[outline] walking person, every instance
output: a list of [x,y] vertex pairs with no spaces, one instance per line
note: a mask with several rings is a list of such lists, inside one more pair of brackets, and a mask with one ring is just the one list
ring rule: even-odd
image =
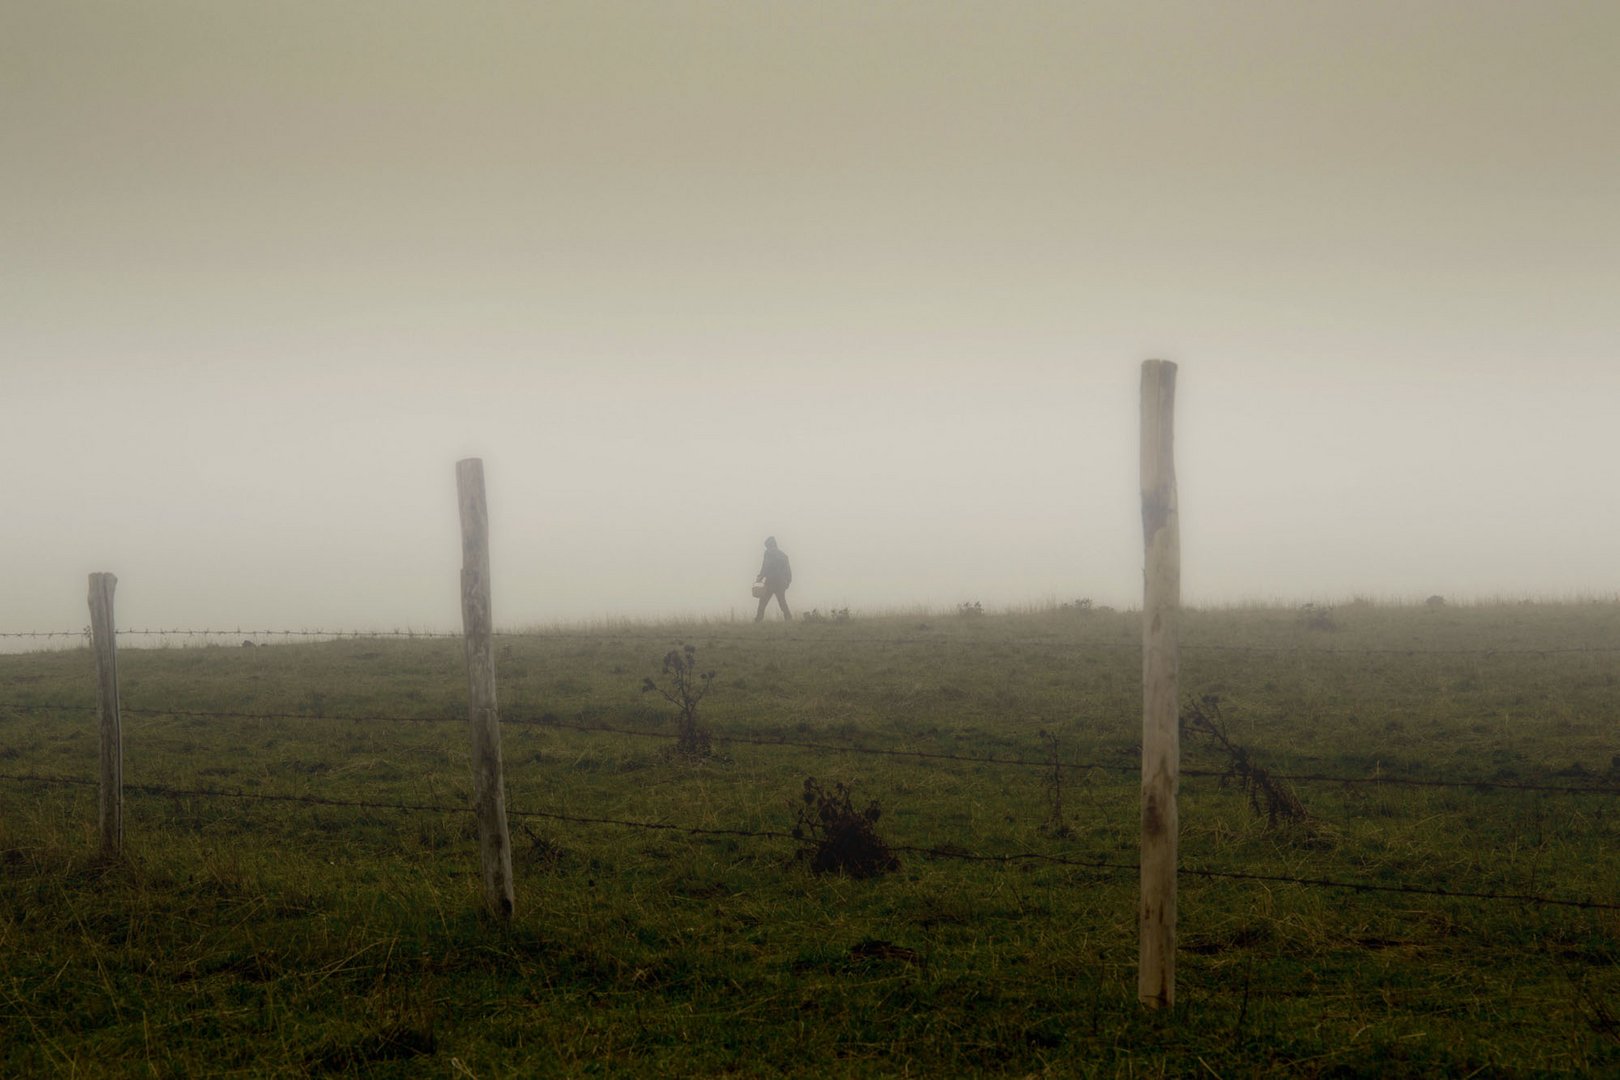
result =
[[785,593],[792,580],[792,574],[788,556],[778,547],[775,537],[768,537],[763,544],[765,548],[761,570],[755,582],[762,583],[763,591],[759,592],[759,604],[755,622],[762,621],[769,601],[774,594],[785,620],[791,620],[792,616],[785,598]]

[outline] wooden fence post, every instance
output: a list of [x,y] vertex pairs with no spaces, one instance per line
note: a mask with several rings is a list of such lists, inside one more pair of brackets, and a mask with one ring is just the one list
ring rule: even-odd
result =
[[1143,363],[1141,387],[1141,491],[1145,552],[1143,624],[1143,720],[1139,929],[1139,1001],[1149,1008],[1168,1008],[1174,1005],[1175,977],[1179,748],[1178,699],[1180,576],[1179,518],[1173,455],[1174,396],[1177,367],[1172,361],[1150,360]]
[[105,857],[117,856],[122,852],[123,834],[121,723],[117,671],[114,595],[117,579],[113,573],[91,573],[89,577],[89,601],[93,647],[97,676],[100,741],[99,829],[101,854]]
[[486,901],[492,914],[509,921],[515,907],[509,829],[506,815],[493,651],[488,523],[482,459],[472,458],[457,462],[457,484],[463,551],[461,600],[464,629],[464,647],[468,676],[474,798],[480,843],[482,875]]

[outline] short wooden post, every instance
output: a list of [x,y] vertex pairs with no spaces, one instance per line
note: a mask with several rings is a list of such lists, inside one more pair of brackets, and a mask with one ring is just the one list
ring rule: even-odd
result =
[[117,670],[114,594],[117,580],[113,573],[91,573],[89,577],[89,600],[93,649],[97,674],[100,741],[99,831],[101,853],[105,858],[121,854],[123,841],[121,724]]
[[457,483],[463,550],[461,598],[468,679],[474,796],[480,844],[482,876],[486,900],[493,915],[509,921],[515,907],[509,829],[505,809],[499,723],[495,686],[487,510],[482,459],[472,458],[457,462]]
[[1143,624],[1143,717],[1139,929],[1139,1002],[1151,1008],[1168,1008],[1174,1005],[1176,932],[1179,750],[1178,701],[1180,574],[1179,518],[1173,455],[1173,425],[1176,364],[1151,359],[1143,364],[1141,387],[1141,491],[1145,552]]

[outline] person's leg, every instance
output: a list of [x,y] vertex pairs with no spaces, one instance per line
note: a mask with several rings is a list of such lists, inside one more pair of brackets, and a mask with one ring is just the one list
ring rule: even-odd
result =
[[768,592],[762,594],[759,600],[758,608],[755,621],[759,622],[763,620],[765,613],[771,594]]
[[786,586],[777,591],[776,596],[781,611],[785,620],[791,621],[792,616],[785,598]]

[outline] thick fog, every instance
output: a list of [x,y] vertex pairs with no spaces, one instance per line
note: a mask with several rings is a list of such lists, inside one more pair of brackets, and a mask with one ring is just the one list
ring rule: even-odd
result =
[[1140,602],[1142,560],[1137,467],[1138,364],[1153,356],[1180,364],[1176,432],[1188,602],[1611,596],[1620,588],[1620,9],[1605,2],[867,3],[151,3],[11,3],[0,15],[0,631],[82,627],[87,573],[114,571],[125,626],[458,628],[457,458],[482,456],[488,477],[496,624],[682,615],[750,617],[763,538],[773,534],[793,560],[795,609]]

